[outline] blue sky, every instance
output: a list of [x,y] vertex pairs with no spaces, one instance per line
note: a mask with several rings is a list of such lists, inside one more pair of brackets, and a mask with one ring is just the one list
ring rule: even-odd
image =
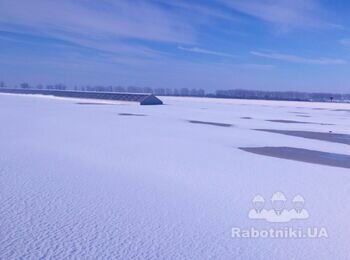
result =
[[69,85],[132,85],[156,87],[203,88],[207,90],[241,88],[247,89],[350,92],[350,2],[343,0],[210,0],[193,1],[177,0],[170,1],[166,0],[66,0],[54,1],[42,0],[0,0],[0,79],[9,84],[18,84],[25,81],[34,84],[63,83]]

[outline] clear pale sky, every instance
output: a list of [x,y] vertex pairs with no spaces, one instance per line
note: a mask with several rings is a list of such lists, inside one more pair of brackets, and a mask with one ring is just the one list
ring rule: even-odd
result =
[[350,92],[350,0],[202,0],[198,1],[172,0],[62,0],[58,1],[40,0],[0,0],[0,79],[9,84],[18,84],[25,81],[34,84],[63,83],[69,85],[131,85],[155,87],[202,88],[207,90],[241,88],[249,89]]

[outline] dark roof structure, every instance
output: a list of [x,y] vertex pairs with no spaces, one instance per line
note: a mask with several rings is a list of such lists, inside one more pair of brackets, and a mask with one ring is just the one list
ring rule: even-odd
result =
[[32,94],[47,95],[61,97],[81,98],[92,99],[114,100],[132,102],[137,102],[141,105],[160,105],[164,103],[162,101],[152,94],[140,93],[128,93],[106,92],[101,92],[81,91],[59,90],[51,90],[29,89],[16,89],[0,88],[0,93],[21,94]]

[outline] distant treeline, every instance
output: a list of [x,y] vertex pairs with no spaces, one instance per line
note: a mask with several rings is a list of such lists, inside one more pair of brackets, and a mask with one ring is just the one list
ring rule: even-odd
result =
[[217,90],[215,96],[219,98],[229,98],[252,99],[277,100],[303,101],[310,101],[327,102],[331,101],[344,102],[350,102],[350,94],[323,93],[293,92],[295,91],[261,91],[247,90],[235,89],[233,90]]
[[278,100],[303,101],[311,101],[328,102],[332,101],[337,102],[350,102],[350,94],[322,93],[294,92],[296,91],[268,91],[246,90],[240,89],[222,90],[218,90],[214,93],[206,93],[204,89],[191,88],[193,89],[185,88],[153,88],[149,87],[127,86],[128,87],[120,86],[71,86],[69,87],[63,84],[45,85],[31,85],[27,83],[23,83],[18,86],[6,86],[4,82],[0,81],[0,88],[10,88],[33,89],[60,90],[88,91],[107,92],[113,92],[144,93],[150,93],[161,96],[181,96],[204,97],[229,98],[246,99]]
[[197,89],[193,88],[193,89],[184,88],[176,89],[178,88],[173,89],[169,88],[154,88],[148,87],[128,86],[127,87],[121,86],[76,86],[70,87],[63,84],[47,85],[45,86],[40,84],[34,86],[27,83],[23,83],[18,86],[13,87],[7,86],[2,82],[0,82],[0,87],[7,88],[33,89],[58,90],[62,90],[85,91],[109,92],[132,93],[151,93],[156,95],[165,96],[188,96],[203,97],[207,95],[203,89]]

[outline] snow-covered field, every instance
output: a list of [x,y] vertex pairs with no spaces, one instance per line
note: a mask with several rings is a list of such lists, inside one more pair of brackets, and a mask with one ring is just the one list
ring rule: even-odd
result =
[[[310,139],[254,130],[258,129],[297,130],[344,134],[350,134],[350,105],[341,104],[183,98],[163,98],[164,106],[141,106],[132,103],[110,102],[1,94],[0,102],[0,259],[7,259],[318,259],[350,259],[350,169],[276,158],[252,153],[239,149],[243,147],[291,147],[338,154],[350,155],[349,144]],[[258,194],[265,198],[267,208],[273,193],[282,191],[288,200],[287,207],[291,207],[290,202],[297,193],[303,196],[310,218],[282,223],[276,223],[248,218],[254,196]],[[232,228],[272,229],[320,227],[327,231],[328,237],[310,238],[240,238],[232,236]],[[309,122],[316,124],[286,123],[278,120]]]

